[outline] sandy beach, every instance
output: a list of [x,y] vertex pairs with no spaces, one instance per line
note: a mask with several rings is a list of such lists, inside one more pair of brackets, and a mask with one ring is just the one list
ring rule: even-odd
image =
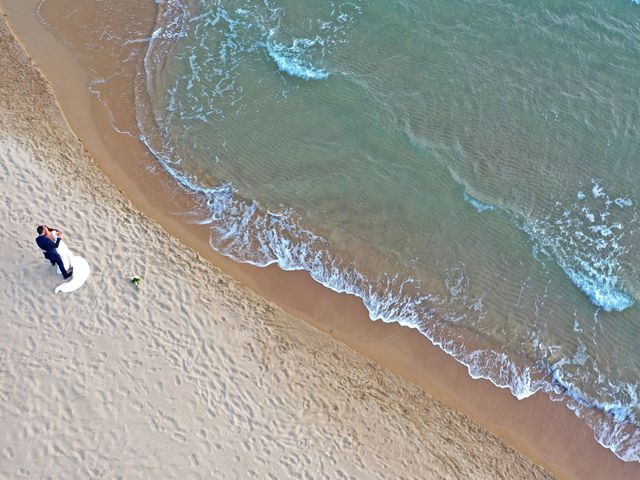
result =
[[[1,359],[0,394],[0,477],[9,478],[573,478],[638,478],[638,465],[625,463],[595,443],[590,430],[562,405],[537,395],[521,403],[488,383],[470,380],[465,369],[411,330],[378,323],[363,335],[366,312],[356,299],[327,292],[304,275],[235,265],[210,251],[207,238],[183,226],[152,192],[169,181],[157,170],[149,181],[148,163],[134,138],[99,138],[100,116],[87,91],[72,91],[87,80],[61,61],[57,75],[69,75],[68,92],[54,89],[19,43],[3,18],[0,27],[0,191],[6,242],[0,262]],[[78,292],[57,295],[52,292],[62,280],[43,259],[34,241],[36,225],[46,222],[64,231],[70,249],[88,259],[93,274]],[[109,141],[140,161],[119,164],[109,160]],[[46,51],[46,34],[33,32],[33,38]],[[133,274],[143,278],[140,290],[129,282]],[[74,109],[64,100],[76,95]]]

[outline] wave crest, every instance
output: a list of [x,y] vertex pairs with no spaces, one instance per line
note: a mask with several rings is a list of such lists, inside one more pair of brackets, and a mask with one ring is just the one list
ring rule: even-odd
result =
[[545,218],[524,223],[523,229],[535,243],[536,249],[552,257],[567,276],[594,304],[608,312],[621,311],[633,305],[635,300],[624,290],[624,282],[620,275],[622,268],[622,259],[629,249],[623,243],[624,227],[622,222],[615,220],[617,214],[610,209],[615,208],[620,210],[634,205],[629,199],[623,198],[610,199],[599,182],[593,181],[590,197],[581,191],[577,193],[575,203],[567,208],[558,202]]
[[299,44],[307,45],[311,43],[304,39],[295,41],[293,46],[289,47],[276,43],[266,43],[265,47],[269,55],[274,61],[280,71],[286,73],[291,76],[300,78],[304,80],[320,80],[328,78],[330,74],[326,70],[315,67],[309,62],[304,60],[302,56],[305,48],[300,48]]

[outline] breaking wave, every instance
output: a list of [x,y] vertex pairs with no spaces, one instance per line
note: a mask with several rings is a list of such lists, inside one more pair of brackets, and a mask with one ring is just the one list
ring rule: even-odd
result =
[[269,55],[275,62],[279,70],[292,76],[300,78],[304,80],[321,80],[329,77],[329,73],[322,69],[315,67],[300,57],[301,55],[309,45],[314,43],[306,39],[296,39],[291,47],[287,47],[277,43],[267,43],[266,48]]
[[480,213],[484,212],[485,211],[490,211],[495,209],[496,208],[492,205],[486,204],[474,198],[468,194],[464,192],[464,200],[468,202],[470,204]]
[[552,257],[572,282],[589,297],[593,303],[608,312],[621,311],[633,305],[635,300],[624,289],[624,282],[620,275],[622,269],[621,260],[628,248],[623,240],[625,226],[618,220],[614,210],[620,210],[632,206],[633,202],[629,198],[619,197],[612,200],[594,179],[590,194],[579,191],[576,196],[576,202],[567,207],[557,202],[551,213],[544,218],[526,222],[523,228],[530,236],[536,245],[538,250]]

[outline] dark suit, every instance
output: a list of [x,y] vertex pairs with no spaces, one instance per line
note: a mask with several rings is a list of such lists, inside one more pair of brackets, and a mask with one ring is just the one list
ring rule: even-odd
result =
[[67,278],[69,275],[60,256],[57,251],[57,249],[61,240],[59,237],[55,243],[50,239],[44,235],[41,235],[36,238],[36,242],[40,248],[44,251],[44,257],[51,261],[52,264],[57,264],[63,277]]

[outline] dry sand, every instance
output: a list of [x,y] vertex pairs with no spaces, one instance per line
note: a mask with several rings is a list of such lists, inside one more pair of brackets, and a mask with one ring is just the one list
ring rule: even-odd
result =
[[[550,478],[541,469],[469,419],[285,312],[232,280],[142,215],[109,183],[63,120],[48,85],[1,21],[0,26],[0,206],[4,242],[0,259],[0,478],[488,478]],[[54,295],[53,290],[60,280],[35,246],[35,226],[43,221],[64,230],[70,249],[86,257],[94,271],[87,284],[75,293]],[[141,274],[144,283],[138,292],[128,280],[131,274]]]

